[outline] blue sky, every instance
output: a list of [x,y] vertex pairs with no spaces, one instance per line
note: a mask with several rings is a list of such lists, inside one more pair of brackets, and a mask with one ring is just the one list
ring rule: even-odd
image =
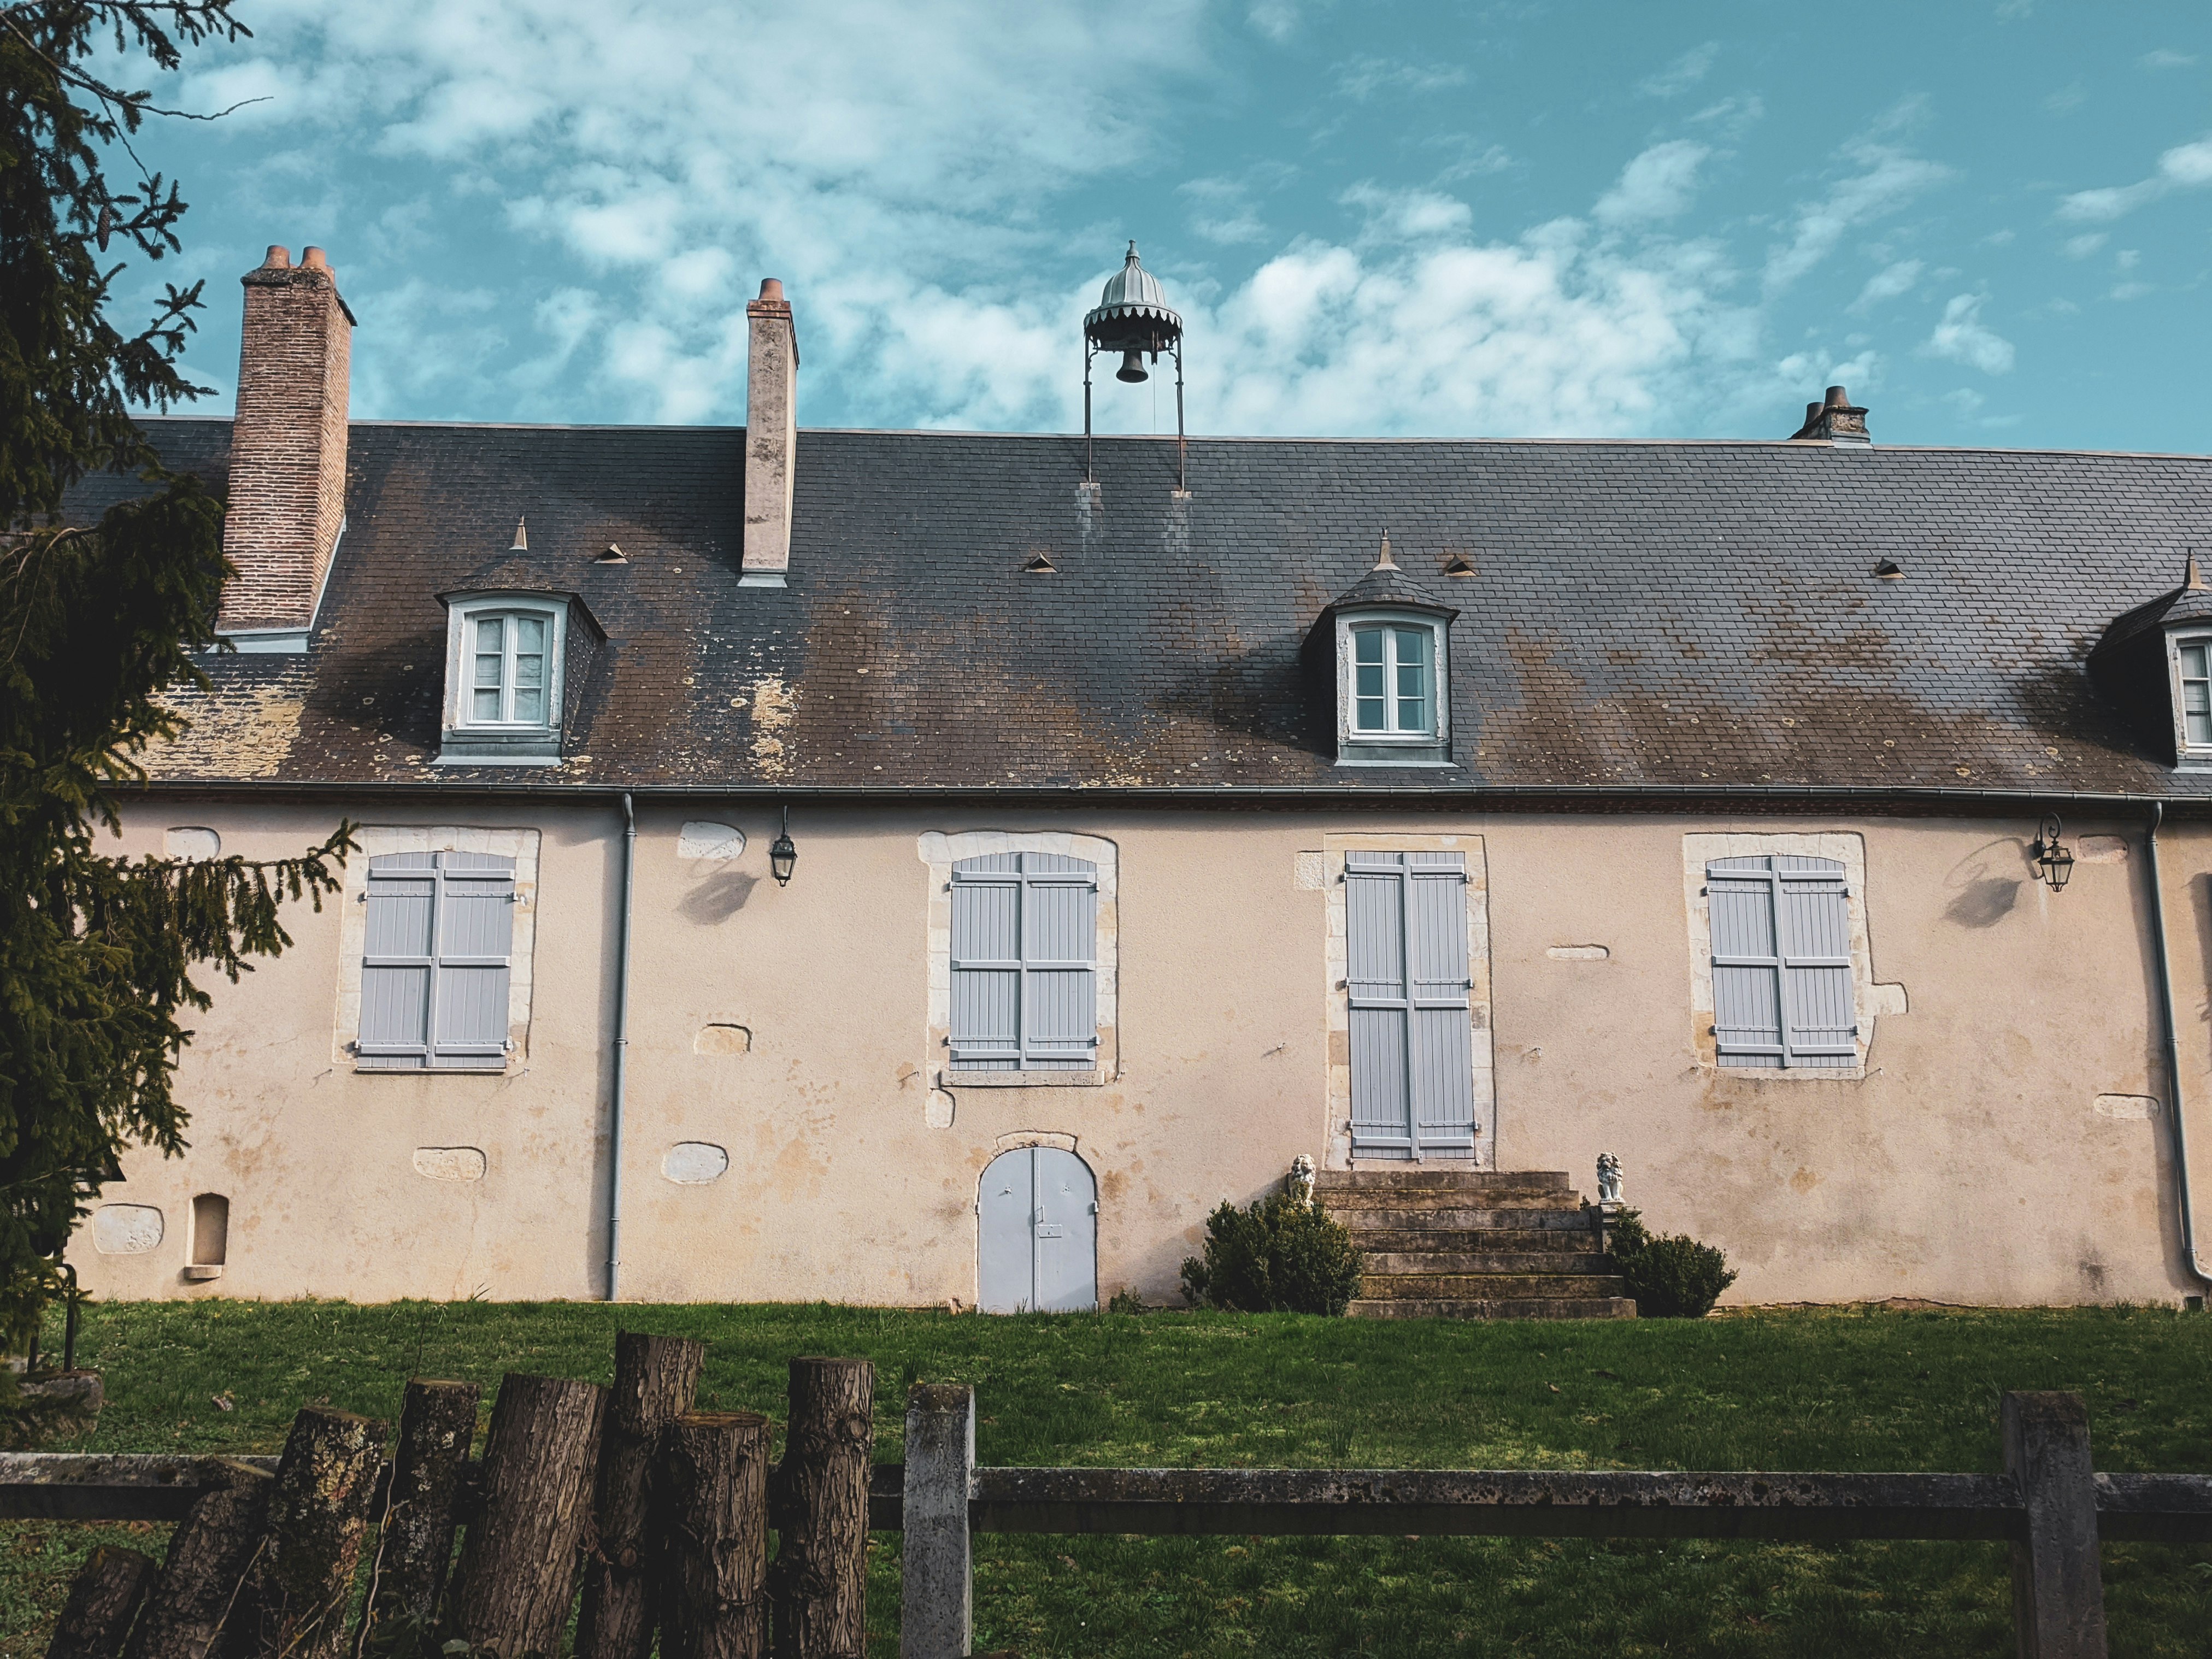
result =
[[[235,375],[238,277],[270,242],[325,246],[357,317],[353,404],[357,417],[731,423],[744,418],[744,303],[766,274],[783,278],[799,318],[802,425],[1038,430],[1079,423],[1079,317],[1133,236],[1185,314],[1194,432],[1780,438],[1833,380],[1870,406],[1877,442],[2207,451],[2212,437],[2212,5],[2097,0],[1364,5],[1287,0],[1119,0],[1113,5],[875,0],[704,5],[677,0],[240,0],[255,40],[201,56],[171,95],[204,109],[261,97],[219,124],[164,124],[141,149],[186,185],[186,276],[208,277],[211,304],[189,364],[226,396]],[[1102,430],[1172,429],[1171,395],[1107,381]]]

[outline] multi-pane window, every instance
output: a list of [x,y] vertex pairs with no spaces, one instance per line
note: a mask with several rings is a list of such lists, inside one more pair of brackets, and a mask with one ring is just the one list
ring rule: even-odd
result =
[[549,657],[552,629],[550,617],[541,611],[477,614],[470,619],[472,633],[468,720],[470,724],[543,726],[548,723]]
[[1432,630],[1422,626],[1360,625],[1352,628],[1352,727],[1355,733],[1429,736],[1433,731]]
[[2182,735],[2185,747],[2212,749],[2212,639],[2182,640],[2178,645]]

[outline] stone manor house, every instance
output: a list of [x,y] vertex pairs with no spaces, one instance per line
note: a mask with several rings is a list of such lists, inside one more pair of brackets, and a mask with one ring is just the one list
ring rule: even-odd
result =
[[[1790,437],[1713,442],[1168,439],[799,429],[799,337],[778,283],[753,302],[747,427],[595,428],[349,421],[350,314],[322,254],[249,271],[236,417],[151,422],[164,456],[228,490],[230,582],[190,728],[128,801],[125,852],[279,857],[358,823],[341,901],[285,913],[297,946],[218,994],[180,1071],[190,1153],[131,1156],[70,1250],[100,1296],[734,1299],[1084,1308],[1125,1286],[1166,1301],[1213,1205],[1273,1191],[1303,1153],[1340,1204],[1383,1191],[1471,1233],[1522,1204],[1522,1251],[1426,1282],[1430,1311],[1502,1311],[1597,1263],[1533,1256],[1609,1152],[1650,1224],[1718,1243],[1742,1271],[1731,1300],[2044,1304],[2197,1297],[2185,1132],[2212,1140],[2212,593],[2191,552],[2212,542],[2212,459],[1883,446],[1840,387]],[[1166,304],[1133,256],[1094,317]],[[82,492],[88,514],[132,484],[108,478]]]

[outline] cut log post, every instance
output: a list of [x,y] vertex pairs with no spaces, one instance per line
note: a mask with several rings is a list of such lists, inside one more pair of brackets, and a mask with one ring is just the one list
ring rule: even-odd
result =
[[2007,1392],[2001,1400],[2001,1420],[2005,1468],[2018,1483],[2026,1510],[2026,1538],[2012,1546],[2015,1636],[2020,1659],[2106,1659],[2107,1646],[2102,1595],[2097,1498],[2086,1407],[2080,1395],[2063,1392]]
[[770,1576],[775,1651],[779,1659],[861,1659],[865,1630],[866,1565],[872,1443],[873,1367],[863,1359],[802,1358],[790,1361],[786,1453],[779,1472],[781,1492],[779,1548]]
[[264,1541],[247,1573],[217,1649],[223,1659],[332,1659],[345,1650],[348,1610],[387,1435],[386,1424],[327,1407],[307,1407],[296,1414],[270,1490]]
[[228,1460],[210,1460],[202,1467],[204,1491],[172,1534],[164,1564],[126,1647],[128,1659],[206,1659],[264,1537],[274,1476],[270,1471]]
[[147,1597],[158,1571],[152,1559],[135,1550],[103,1545],[93,1550],[74,1580],[71,1591],[50,1638],[46,1659],[119,1659],[132,1622]]
[[902,1504],[902,1659],[967,1659],[972,1647],[972,1585],[969,1504],[975,1461],[974,1389],[964,1384],[916,1384],[909,1391],[906,1419],[904,1480]]
[[357,1656],[410,1646],[428,1652],[438,1602],[449,1570],[457,1526],[456,1509],[475,1432],[480,1389],[473,1382],[416,1380],[407,1384],[387,1500],[354,1651]]
[[694,1340],[626,1332],[617,1335],[616,1370],[598,1470],[594,1512],[597,1541],[586,1564],[582,1606],[574,1650],[576,1659],[647,1659],[654,1628],[654,1540],[648,1512],[648,1488],[661,1434],[670,1423],[691,1409],[706,1355],[706,1344]]
[[482,1463],[482,1509],[466,1529],[453,1626],[471,1650],[492,1649],[501,1659],[555,1659],[573,1602],[588,1522],[608,1389],[588,1382],[511,1373],[504,1377],[494,1408]]
[[653,1501],[663,1554],[660,1659],[767,1659],[769,1632],[766,1592],[769,1427],[767,1418],[750,1413],[686,1413],[667,1425],[660,1438]]

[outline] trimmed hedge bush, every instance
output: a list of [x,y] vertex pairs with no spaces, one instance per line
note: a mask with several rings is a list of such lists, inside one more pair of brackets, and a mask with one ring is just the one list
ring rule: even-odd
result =
[[1608,1223],[1608,1249],[1641,1317],[1702,1318],[1739,1275],[1727,1266],[1723,1252],[1682,1235],[1650,1235],[1636,1210],[1623,1210]]
[[1358,1290],[1361,1273],[1359,1255],[1346,1228],[1329,1218],[1318,1202],[1305,1206],[1283,1194],[1274,1194],[1241,1211],[1225,1200],[1209,1217],[1203,1256],[1186,1259],[1180,1273],[1189,1302],[1224,1310],[1254,1312],[1282,1311],[1341,1316]]

